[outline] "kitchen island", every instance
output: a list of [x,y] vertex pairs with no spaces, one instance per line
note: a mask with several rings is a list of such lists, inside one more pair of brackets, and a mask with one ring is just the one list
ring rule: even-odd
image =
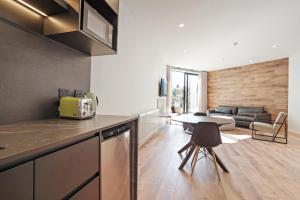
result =
[[0,145],[2,149],[0,151],[0,193],[1,199],[53,199],[101,199],[101,143],[104,141],[101,133],[113,128],[126,125],[130,132],[129,144],[130,148],[128,152],[130,159],[130,199],[135,200],[137,197],[137,142],[138,136],[137,117],[133,116],[117,116],[97,115],[94,119],[78,120],[56,119],[32,121],[25,122],[0,126]]

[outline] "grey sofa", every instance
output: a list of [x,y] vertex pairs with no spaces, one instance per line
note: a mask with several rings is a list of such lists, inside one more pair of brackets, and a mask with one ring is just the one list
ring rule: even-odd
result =
[[269,113],[265,112],[264,107],[252,107],[232,106],[220,106],[212,110],[209,110],[209,115],[212,116],[231,116],[235,119],[236,123],[236,126],[249,128],[250,123],[255,122],[253,121],[263,122],[267,122],[271,121],[271,116]]

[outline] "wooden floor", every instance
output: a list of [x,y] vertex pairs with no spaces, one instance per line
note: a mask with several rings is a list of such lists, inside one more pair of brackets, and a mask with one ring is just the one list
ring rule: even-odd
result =
[[228,137],[223,137],[223,144],[215,149],[217,154],[226,165],[230,173],[222,173],[220,167],[221,180],[219,183],[213,163],[207,159],[201,159],[197,163],[193,177],[190,176],[191,169],[190,160],[183,170],[177,170],[182,159],[177,153],[178,149],[188,141],[190,136],[184,133],[181,126],[173,125],[167,125],[147,143],[139,149],[139,167],[138,200],[153,200],[157,199],[166,200],[172,199],[177,200],[188,200],[192,199],[199,200],[211,200],[218,199],[222,200],[249,199],[249,200],[262,199],[287,200],[300,199],[300,138],[290,135],[289,144],[280,144],[249,139],[248,131],[244,129],[238,129],[223,134],[232,136]]

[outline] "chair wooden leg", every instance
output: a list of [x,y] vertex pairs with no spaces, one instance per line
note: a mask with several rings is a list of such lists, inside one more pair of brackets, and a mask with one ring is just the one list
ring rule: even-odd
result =
[[212,154],[214,162],[215,168],[218,176],[219,182],[221,180],[220,177],[219,170],[218,172],[218,167],[216,159],[215,153],[213,149],[211,149]]
[[191,166],[193,166],[193,164],[196,158],[197,150],[198,152],[198,147],[196,147],[193,158],[191,162]]
[[197,163],[198,156],[200,148],[201,147],[197,147],[196,149],[192,163],[192,168],[191,177],[193,175],[196,163]]

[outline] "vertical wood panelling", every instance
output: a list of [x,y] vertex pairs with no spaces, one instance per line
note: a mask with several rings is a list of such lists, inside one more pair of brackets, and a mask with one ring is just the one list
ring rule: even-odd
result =
[[260,63],[238,67],[210,72],[208,74],[208,108],[214,108],[220,105],[254,106],[264,106],[266,110],[272,114],[272,118],[275,118],[278,112],[282,111],[287,112],[288,108],[288,58]]

